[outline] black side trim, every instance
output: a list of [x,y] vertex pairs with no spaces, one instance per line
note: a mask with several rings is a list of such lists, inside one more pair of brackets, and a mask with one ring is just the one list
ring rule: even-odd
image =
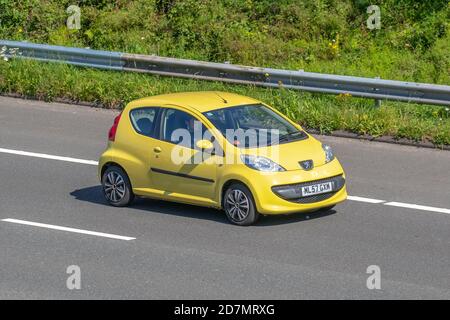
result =
[[173,175],[176,176],[186,178],[197,180],[212,183],[214,183],[214,180],[206,178],[195,176],[190,175],[182,173],[180,173],[169,171],[164,170],[156,168],[151,168],[152,171],[155,172],[163,174]]

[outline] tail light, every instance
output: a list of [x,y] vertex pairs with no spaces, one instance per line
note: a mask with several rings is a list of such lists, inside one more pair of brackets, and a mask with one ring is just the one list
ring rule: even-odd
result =
[[121,112],[114,120],[113,124],[109,131],[108,136],[109,141],[115,141],[115,138],[117,130],[118,125],[121,117]]

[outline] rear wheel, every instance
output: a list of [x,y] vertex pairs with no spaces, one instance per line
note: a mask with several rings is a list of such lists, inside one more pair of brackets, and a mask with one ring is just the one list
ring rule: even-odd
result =
[[102,187],[104,195],[109,204],[113,206],[120,207],[127,206],[133,201],[134,197],[132,190],[131,184],[127,175],[120,167],[116,166],[110,166],[104,171],[102,178]]
[[228,218],[232,223],[243,226],[247,226],[256,223],[259,218],[260,214],[257,212],[254,200],[252,195],[249,189],[241,184],[232,184],[226,191],[224,195],[223,203],[223,207]]

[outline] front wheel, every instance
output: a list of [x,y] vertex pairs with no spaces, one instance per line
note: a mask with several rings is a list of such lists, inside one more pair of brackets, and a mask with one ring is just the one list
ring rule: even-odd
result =
[[246,226],[256,223],[260,215],[257,211],[253,197],[249,189],[241,184],[233,184],[226,190],[223,201],[223,207],[228,219],[233,223],[237,225]]
[[102,187],[104,195],[109,204],[113,206],[120,207],[127,206],[133,201],[134,197],[132,190],[131,184],[127,175],[120,167],[116,166],[112,166],[107,168],[103,174],[102,179]]

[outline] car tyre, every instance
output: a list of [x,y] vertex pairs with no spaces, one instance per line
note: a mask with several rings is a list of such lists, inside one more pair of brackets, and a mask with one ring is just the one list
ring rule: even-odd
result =
[[235,183],[230,186],[225,192],[223,202],[223,208],[230,222],[237,225],[244,226],[248,226],[253,224],[257,222],[260,216],[261,215],[257,212],[254,199],[249,189],[245,186],[241,184]]
[[132,190],[131,184],[127,174],[123,169],[117,166],[110,166],[104,171],[102,178],[102,187],[103,193],[106,199],[110,205],[117,207],[122,207],[127,206],[133,201],[134,197]]

